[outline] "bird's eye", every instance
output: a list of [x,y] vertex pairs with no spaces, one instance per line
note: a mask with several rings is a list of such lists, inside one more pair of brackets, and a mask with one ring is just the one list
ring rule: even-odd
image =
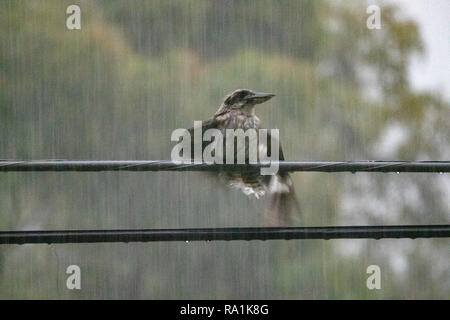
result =
[[239,93],[239,98],[241,99],[245,98],[248,94],[248,92],[244,91],[243,91]]
[[233,105],[247,97],[250,93],[247,91],[240,91],[233,94],[226,99],[225,102],[226,105]]
[[234,98],[233,96],[229,96],[225,101],[225,103],[224,101],[225,105],[232,105],[233,103],[233,98]]

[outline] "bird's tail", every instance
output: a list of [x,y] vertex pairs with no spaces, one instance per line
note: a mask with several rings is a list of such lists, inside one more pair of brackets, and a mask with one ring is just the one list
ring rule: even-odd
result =
[[265,216],[267,223],[272,226],[276,226],[291,225],[300,221],[300,205],[295,193],[292,181],[288,173],[280,173],[280,174],[272,176],[269,187],[269,202],[265,211]]

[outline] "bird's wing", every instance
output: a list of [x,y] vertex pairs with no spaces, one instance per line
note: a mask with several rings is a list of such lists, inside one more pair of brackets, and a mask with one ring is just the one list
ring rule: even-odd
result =
[[[267,149],[271,154],[272,146],[272,137],[270,131],[271,130],[267,130]],[[285,160],[284,155],[282,149],[281,143],[280,142],[278,138],[279,154],[279,161],[283,161]]]
[[[206,131],[208,129],[217,127],[216,126],[216,119],[214,118],[208,120],[202,121],[202,132]],[[194,133],[194,127],[188,129],[189,133],[190,133],[192,137]]]
[[[208,129],[216,128],[217,124],[216,118],[212,118],[201,122],[203,123],[202,124],[201,128],[203,134]],[[195,158],[194,157],[194,126],[187,130],[190,134],[191,138],[191,159]],[[205,141],[203,141],[203,136],[202,139],[202,150],[211,142]]]

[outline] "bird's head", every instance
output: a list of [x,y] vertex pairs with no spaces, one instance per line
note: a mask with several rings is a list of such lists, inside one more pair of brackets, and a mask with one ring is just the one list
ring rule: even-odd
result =
[[226,97],[220,109],[224,110],[239,109],[243,109],[252,110],[256,104],[260,104],[267,101],[276,95],[275,94],[259,92],[255,92],[251,90],[245,89],[238,89],[233,92]]

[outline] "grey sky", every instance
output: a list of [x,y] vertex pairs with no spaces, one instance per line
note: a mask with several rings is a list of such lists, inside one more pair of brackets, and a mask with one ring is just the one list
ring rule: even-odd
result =
[[414,59],[410,69],[411,84],[418,89],[426,89],[437,90],[443,93],[447,99],[450,99],[450,0],[391,0],[391,2],[400,6],[404,11],[405,15],[412,18],[419,24],[420,32],[425,48],[425,55]]

